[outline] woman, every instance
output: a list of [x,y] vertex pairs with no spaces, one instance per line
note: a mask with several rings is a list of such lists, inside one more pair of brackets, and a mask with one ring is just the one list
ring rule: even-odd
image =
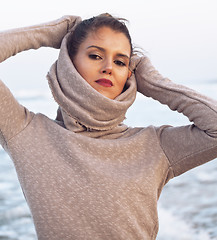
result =
[[[0,89],[0,137],[1,143],[14,162],[23,191],[32,214],[39,240],[68,239],[155,239],[158,231],[157,201],[164,186],[170,179],[208,161],[217,157],[217,102],[183,86],[177,85],[162,77],[154,68],[147,57],[138,57],[134,54],[129,33],[123,22],[108,15],[101,15],[82,22],[79,17],[67,17],[48,24],[1,33],[0,50],[0,60],[2,61],[18,52],[29,49],[36,49],[42,46],[59,47],[62,42],[58,59],[51,68],[47,76],[52,93],[59,106],[57,117],[54,121],[41,114],[34,114],[19,104],[1,81]],[[169,126],[140,128],[130,128],[122,123],[126,112],[135,99],[136,91],[153,98],[188,117],[194,123],[188,126],[176,127]]]

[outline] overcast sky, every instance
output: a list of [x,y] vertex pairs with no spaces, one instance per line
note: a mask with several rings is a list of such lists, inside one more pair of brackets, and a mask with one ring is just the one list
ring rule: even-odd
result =
[[[164,75],[177,82],[196,81],[217,81],[217,0],[130,0],[108,0],[110,1],[94,0],[81,1],[65,0],[58,1],[50,0],[39,0],[35,1],[25,0],[8,0],[1,3],[0,14],[0,30],[37,24],[56,19],[64,15],[79,15],[84,19],[103,12],[108,12],[117,16],[129,19],[129,27],[134,43],[138,46],[142,47],[148,54],[156,68]],[[42,50],[31,53],[26,57],[32,60],[27,62],[44,71],[48,71],[50,64],[57,58],[57,52],[49,50]],[[25,61],[25,56],[16,56],[14,60],[6,61],[0,69],[0,78],[5,77],[10,81],[10,76],[7,76],[9,69],[14,68],[14,72],[18,71],[20,62]],[[28,69],[30,72],[31,68],[29,65]],[[40,76],[35,74],[36,77]]]

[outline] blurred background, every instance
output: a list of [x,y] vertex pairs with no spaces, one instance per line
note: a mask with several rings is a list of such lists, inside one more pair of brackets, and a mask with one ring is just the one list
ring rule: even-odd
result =
[[[22,27],[50,21],[66,15],[78,15],[85,19],[106,12],[129,20],[128,26],[135,46],[143,48],[146,53],[160,73],[177,83],[183,84],[193,88],[217,100],[217,0],[155,0],[149,1],[145,0],[123,1],[110,0],[106,2],[98,0],[86,1],[74,1],[64,0],[56,2],[49,0],[45,1],[39,0],[34,2],[25,0],[14,1],[8,0],[1,4],[0,13],[0,32],[12,28]],[[171,181],[165,188],[159,201],[159,209],[160,229],[157,240],[202,240],[217,239],[217,161],[212,161],[185,174]],[[58,50],[47,48],[42,48],[36,51],[32,50],[21,53],[0,64],[0,79],[4,81],[19,101],[21,103],[34,112],[41,112],[52,118],[56,115],[57,106],[51,96],[46,79],[46,75],[51,65],[58,58]],[[0,240],[29,240],[36,239],[29,211],[22,194],[13,165],[7,154],[0,147]],[[126,125],[135,126],[141,126],[169,124],[176,126],[185,124],[189,124],[188,120],[180,114],[171,111],[166,107],[153,100],[144,97],[138,94],[136,102],[127,113]]]

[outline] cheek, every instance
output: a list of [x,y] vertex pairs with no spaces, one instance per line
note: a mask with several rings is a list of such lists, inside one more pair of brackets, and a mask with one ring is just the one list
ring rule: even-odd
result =
[[89,65],[87,64],[83,61],[76,61],[75,60],[74,65],[79,74],[86,80],[88,80],[88,79],[90,75],[91,74]]
[[126,82],[128,78],[128,69],[127,71],[123,71],[120,75],[119,80],[120,78],[120,83],[121,85],[125,85]]

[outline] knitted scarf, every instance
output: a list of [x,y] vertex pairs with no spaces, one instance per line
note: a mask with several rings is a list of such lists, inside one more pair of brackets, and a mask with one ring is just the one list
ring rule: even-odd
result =
[[53,96],[59,107],[56,120],[62,121],[67,129],[76,132],[82,132],[86,131],[91,132],[107,131],[115,128],[115,131],[122,131],[127,128],[122,122],[125,118],[126,111],[131,106],[135,99],[136,95],[136,82],[134,74],[127,80],[126,84],[125,91],[123,92],[113,100],[106,97],[99,93],[82,78],[75,68],[69,56],[67,48],[67,40],[70,33],[65,36],[62,42],[58,59],[51,67],[47,77]]

